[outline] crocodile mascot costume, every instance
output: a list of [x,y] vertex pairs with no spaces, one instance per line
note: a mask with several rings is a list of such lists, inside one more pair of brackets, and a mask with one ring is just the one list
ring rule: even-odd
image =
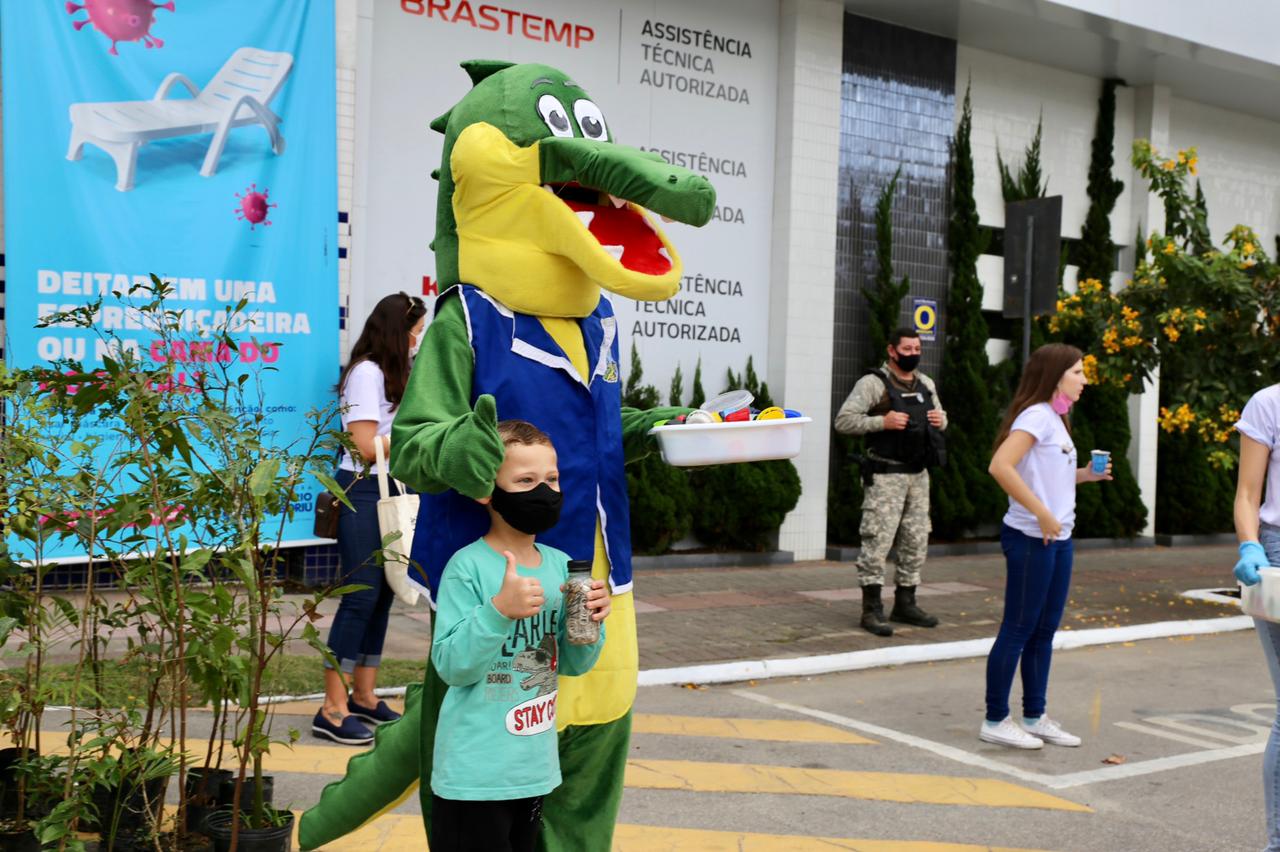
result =
[[[504,449],[496,430],[498,419],[527,419],[549,434],[557,448],[565,503],[559,524],[538,538],[578,559],[594,559],[594,577],[609,580],[613,598],[604,650],[589,675],[559,678],[557,717],[563,784],[545,798],[541,848],[577,852],[609,849],[622,791],[638,668],[625,464],[654,450],[649,428],[685,409],[634,410],[621,407],[617,322],[602,288],[627,299],[659,301],[676,294],[683,270],[677,253],[650,214],[701,227],[712,218],[716,194],[708,180],[649,153],[615,144],[602,112],[573,78],[546,65],[473,60],[464,64],[474,88],[431,127],[445,134],[434,249],[442,293],[393,426],[392,474],[423,494],[412,554],[428,590],[435,590],[449,556],[487,531],[487,514],[474,500],[491,494]],[[422,687],[410,687],[403,720],[378,729],[373,750],[350,760],[346,778],[327,787],[318,804],[301,817],[300,838],[303,850],[330,843],[400,802],[418,782],[425,823],[430,821],[430,776],[437,713],[447,688],[430,664]]]

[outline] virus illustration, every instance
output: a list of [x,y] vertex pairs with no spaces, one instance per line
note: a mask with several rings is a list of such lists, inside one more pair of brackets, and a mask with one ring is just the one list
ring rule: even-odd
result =
[[163,41],[151,35],[150,30],[154,23],[155,10],[163,8],[171,12],[175,10],[175,2],[156,3],[151,0],[84,0],[83,5],[68,1],[65,5],[68,13],[74,15],[82,10],[87,12],[89,18],[72,21],[77,31],[90,24],[111,41],[112,45],[109,51],[110,55],[119,55],[116,46],[119,42],[144,41],[146,48],[163,47]]
[[238,206],[233,210],[238,220],[249,222],[252,231],[258,223],[269,227],[272,223],[267,218],[270,209],[279,205],[269,202],[269,188],[258,191],[255,184],[251,184],[244,194],[236,193],[236,197],[240,200]]

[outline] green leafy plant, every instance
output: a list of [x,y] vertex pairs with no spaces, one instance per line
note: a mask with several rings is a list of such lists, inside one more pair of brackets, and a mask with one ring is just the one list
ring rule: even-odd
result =
[[[232,365],[240,344],[226,331],[247,302],[227,308],[223,321],[199,341],[185,340],[180,313],[166,307],[169,288],[156,278],[116,297],[156,338],[145,361],[137,346],[101,331],[94,321],[105,299],[42,319],[45,327],[79,327],[98,335],[103,366],[91,370],[71,360],[17,372],[1,386],[7,406],[21,405],[59,421],[65,428],[7,431],[6,450],[17,441],[26,464],[6,479],[6,492],[17,495],[26,511],[7,527],[35,556],[7,553],[11,566],[37,561],[50,538],[69,539],[115,577],[117,593],[112,604],[95,588],[92,570],[82,610],[51,604],[80,630],[80,658],[73,675],[70,755],[60,769],[64,800],[41,825],[41,840],[75,849],[69,830],[85,815],[85,800],[92,789],[117,789],[177,772],[180,794],[178,818],[170,835],[161,835],[159,810],[147,812],[146,842],[183,844],[189,741],[186,714],[193,692],[213,700],[216,716],[202,756],[205,769],[222,762],[228,744],[236,776],[232,844],[241,829],[274,826],[282,817],[263,800],[262,757],[280,737],[271,735],[271,707],[262,704],[264,674],[294,634],[327,655],[312,622],[319,602],[350,588],[319,590],[296,605],[283,599],[281,585],[283,531],[299,504],[299,489],[313,478],[346,502],[345,494],[328,475],[328,460],[345,438],[330,428],[335,410],[311,412],[304,434],[283,443],[265,413],[261,373],[243,373]],[[133,628],[123,658],[142,682],[138,693],[109,708],[102,703],[103,651],[112,629]],[[112,841],[119,827],[119,812],[88,803]],[[204,354],[199,372],[164,355],[178,348]],[[49,436],[78,436],[62,447]],[[174,733],[170,744],[159,736],[166,727]]]
[[1232,427],[1251,393],[1272,382],[1279,360],[1275,338],[1280,329],[1280,268],[1266,255],[1256,234],[1245,225],[1236,225],[1216,249],[1209,236],[1207,210],[1188,185],[1199,161],[1194,147],[1165,158],[1143,139],[1134,143],[1132,163],[1163,202],[1166,216],[1165,233],[1153,233],[1144,243],[1132,280],[1118,293],[1109,293],[1098,281],[1084,280],[1075,294],[1063,300],[1049,328],[1071,339],[1092,342],[1085,364],[1091,381],[1138,393],[1157,366],[1161,372],[1156,524],[1159,532],[1208,532],[1231,527],[1231,474],[1239,450]]

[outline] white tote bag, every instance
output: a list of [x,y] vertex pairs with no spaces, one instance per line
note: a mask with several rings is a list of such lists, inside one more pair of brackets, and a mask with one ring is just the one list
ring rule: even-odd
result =
[[421,592],[408,578],[409,559],[419,508],[419,496],[407,493],[403,483],[396,481],[400,491],[399,496],[390,496],[388,480],[381,436],[374,438],[380,498],[376,506],[381,537],[385,538],[395,532],[401,533],[400,537],[384,546],[384,569],[386,581],[398,599],[409,605],[416,604]]

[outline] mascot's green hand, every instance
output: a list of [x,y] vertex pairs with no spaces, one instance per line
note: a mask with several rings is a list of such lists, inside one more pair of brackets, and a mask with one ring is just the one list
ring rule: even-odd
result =
[[659,422],[672,419],[683,414],[687,414],[694,409],[683,407],[658,407],[644,410],[628,408],[622,409],[622,420],[624,455],[627,463],[637,462],[658,449],[656,438],[648,433]]
[[439,466],[440,479],[461,494],[476,499],[489,496],[492,492],[497,472],[505,453],[502,441],[498,434],[496,401],[492,395],[482,394],[476,401],[472,412],[460,417],[451,425],[441,447]]

